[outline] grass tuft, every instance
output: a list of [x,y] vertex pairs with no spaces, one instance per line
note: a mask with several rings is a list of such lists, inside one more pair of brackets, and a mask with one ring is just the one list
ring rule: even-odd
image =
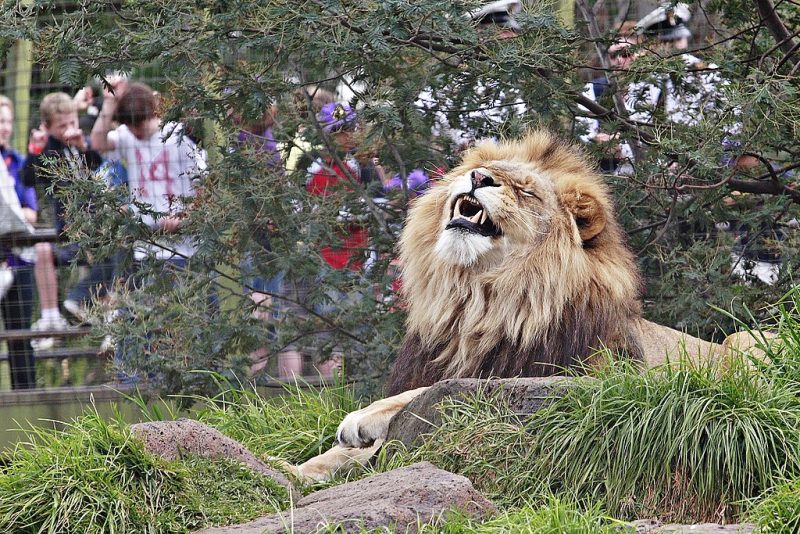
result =
[[255,389],[246,387],[228,388],[216,396],[197,398],[199,406],[196,416],[198,420],[219,430],[227,436],[240,442],[255,454],[280,458],[292,463],[301,463],[327,450],[333,445],[337,428],[344,416],[359,407],[351,388],[342,383],[338,383],[317,388],[301,383],[287,384],[282,395],[266,398],[260,395]]
[[8,454],[6,465],[0,473],[0,532],[49,532],[68,533],[181,531],[198,524],[191,512],[194,504],[185,491],[185,477],[180,469],[146,452],[118,419],[107,423],[94,411],[90,411],[60,431],[33,428],[28,431],[29,442],[20,444]]
[[635,530],[631,528],[626,528],[626,523],[607,517],[598,506],[582,506],[554,496],[549,496],[543,500],[542,504],[528,504],[518,508],[501,512],[487,521],[480,522],[460,514],[450,514],[441,523],[422,525],[419,529],[420,534],[502,534],[507,533],[550,534],[577,533],[584,534],[624,534]]
[[91,409],[60,431],[32,427],[27,433],[28,441],[5,453],[0,471],[0,532],[106,533],[189,532],[202,527],[243,522],[289,507],[289,497],[286,490],[267,477],[252,471],[243,464],[227,459],[213,461],[191,456],[171,463],[147,452],[119,416],[108,422]]
[[532,415],[522,426],[500,401],[480,394],[470,401],[447,401],[443,406],[443,423],[420,448],[393,455],[386,451],[378,465],[383,469],[425,460],[468,477],[478,489],[506,509],[520,507],[524,500],[550,494],[576,496],[581,500],[604,503],[607,511],[618,518],[657,517],[670,521],[721,521],[736,518],[743,508],[741,503],[758,495],[782,479],[800,473],[800,390],[793,381],[775,380],[739,364],[723,374],[710,369],[680,368],[637,373],[613,368],[597,379],[577,379],[564,397]]
[[265,515],[285,509],[290,499],[287,490],[265,475],[255,472],[245,464],[231,459],[211,460],[195,456],[181,459],[181,464],[185,467],[187,474],[187,485],[198,506],[199,513],[203,516],[205,525],[231,525],[246,522]]

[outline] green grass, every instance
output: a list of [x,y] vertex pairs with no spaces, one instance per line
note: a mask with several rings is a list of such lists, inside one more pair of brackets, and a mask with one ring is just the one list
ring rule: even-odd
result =
[[243,463],[228,459],[211,460],[194,456],[184,459],[180,462],[186,470],[187,486],[197,501],[199,511],[206,525],[230,525],[244,522],[285,509],[289,501],[288,491],[267,476],[255,472]]
[[748,514],[748,520],[757,525],[757,532],[764,534],[793,534],[800,531],[800,477],[779,484],[771,491],[754,502],[755,504]]
[[106,422],[95,413],[89,412],[61,431],[34,429],[28,431],[29,440],[7,455],[5,467],[0,472],[0,530],[4,532],[50,532],[57,533],[141,532],[182,531],[181,525],[199,525],[191,512],[194,504],[185,491],[185,477],[179,468],[147,453],[119,421]]
[[710,369],[678,369],[637,373],[615,367],[597,379],[578,379],[566,395],[546,409],[538,411],[521,426],[503,404],[480,395],[470,401],[448,401],[444,406],[444,422],[419,449],[384,455],[379,470],[427,459],[443,469],[465,474],[486,495],[505,508],[519,507],[524,499],[539,495],[573,495],[588,502],[602,502],[610,515],[620,518],[657,517],[671,521],[716,521],[738,517],[744,501],[757,496],[783,478],[800,473],[800,389],[794,381],[775,380],[739,365],[722,375]]
[[359,407],[350,388],[342,384],[337,384],[312,388],[300,383],[287,385],[283,395],[267,398],[246,387],[227,389],[218,395],[210,398],[198,398],[199,406],[196,416],[198,420],[218,429],[226,435],[242,443],[252,452],[264,456],[277,457],[293,463],[301,463],[327,450],[333,445],[337,427],[346,414]]
[[550,495],[541,505],[526,505],[520,508],[503,511],[487,521],[481,522],[459,514],[448,515],[442,523],[424,525],[418,530],[422,534],[561,534],[565,533],[578,534],[624,534],[634,530],[625,528],[624,523],[608,517],[596,506],[586,508]]
[[0,464],[0,532],[98,533],[189,532],[201,527],[242,522],[285,508],[290,504],[287,492],[270,479],[231,460],[212,461],[195,457],[168,462],[146,452],[140,442],[132,437],[128,428],[119,418],[107,422],[95,412],[89,411],[60,431],[33,428],[28,431],[28,441],[5,453]]

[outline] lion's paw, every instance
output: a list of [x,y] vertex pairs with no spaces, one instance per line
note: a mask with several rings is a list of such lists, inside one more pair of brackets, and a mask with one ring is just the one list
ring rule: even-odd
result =
[[388,413],[384,410],[375,410],[372,405],[362,409],[348,414],[340,424],[337,430],[337,440],[340,446],[347,447],[362,448],[371,446],[377,440],[382,440],[386,438],[390,421],[395,413]]

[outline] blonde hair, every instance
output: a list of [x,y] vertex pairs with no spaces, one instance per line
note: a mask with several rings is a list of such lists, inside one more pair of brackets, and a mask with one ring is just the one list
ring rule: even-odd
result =
[[57,115],[69,114],[77,112],[77,106],[73,100],[67,93],[60,92],[52,93],[45,96],[40,105],[40,117],[42,122],[47,126],[51,125]]

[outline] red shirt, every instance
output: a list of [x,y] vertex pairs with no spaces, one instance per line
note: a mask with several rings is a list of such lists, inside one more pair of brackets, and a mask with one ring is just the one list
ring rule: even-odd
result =
[[[348,267],[353,270],[359,270],[363,263],[363,255],[368,243],[368,230],[364,226],[356,224],[350,224],[346,234],[341,235],[336,247],[325,246],[321,250],[321,255],[328,264],[335,269],[341,269]],[[313,195],[328,197],[336,192],[340,183],[346,183],[352,179],[335,163],[327,157],[323,166],[313,171],[306,185],[308,192]],[[350,174],[358,178],[358,172],[350,167]]]

